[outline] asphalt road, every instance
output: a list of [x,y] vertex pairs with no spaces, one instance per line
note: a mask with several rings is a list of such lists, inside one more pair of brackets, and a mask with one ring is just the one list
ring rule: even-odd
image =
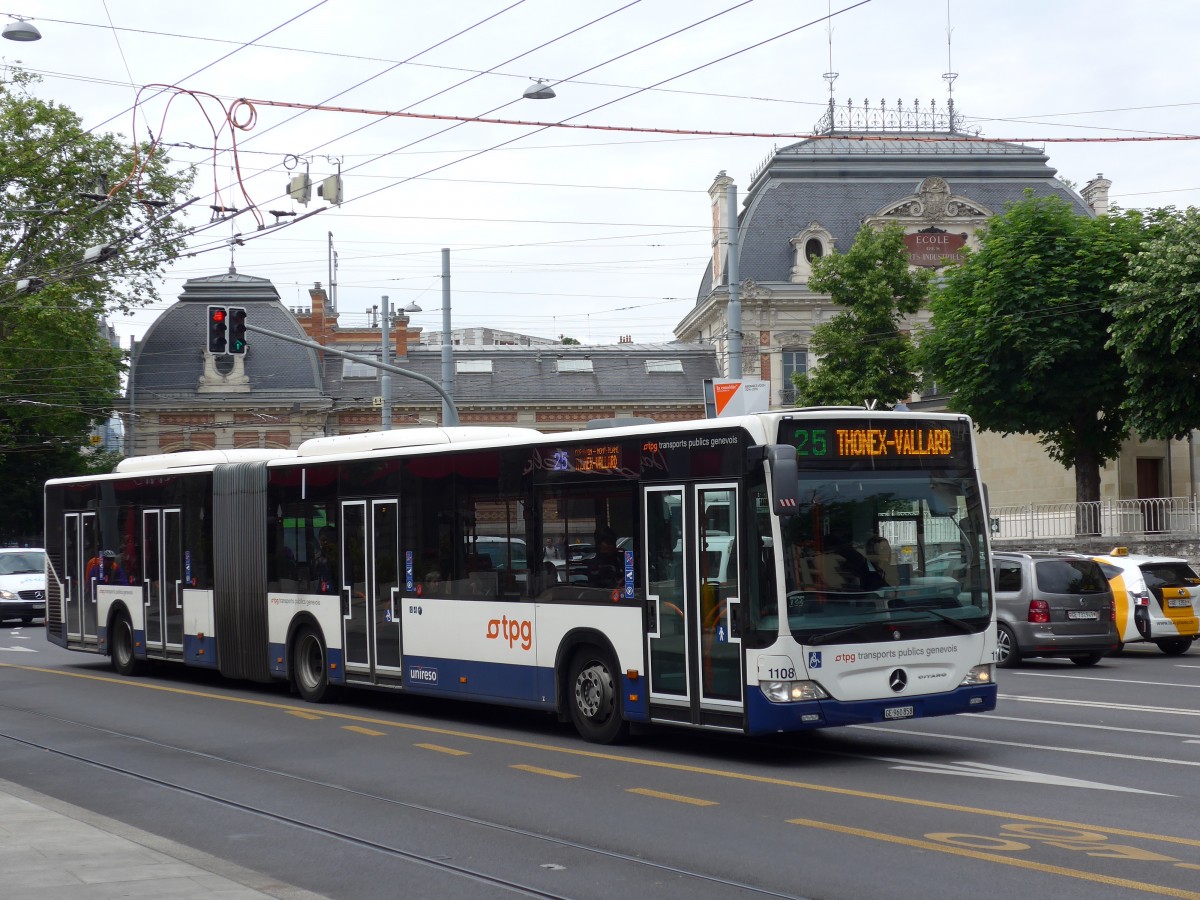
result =
[[207,674],[163,667],[136,678],[118,678],[99,657],[67,652],[45,642],[41,627],[0,627],[0,773],[7,779],[317,893],[351,898],[648,897],[658,900],[776,896],[853,900],[1025,896],[1061,900],[1156,896],[1200,898],[1200,649],[1175,659],[1138,647],[1086,670],[1064,661],[1036,661],[1001,673],[999,708],[992,713],[756,740],[672,730],[651,731],[618,748],[587,745],[568,727],[533,712],[360,693],[331,705],[306,705],[280,687],[229,682]]

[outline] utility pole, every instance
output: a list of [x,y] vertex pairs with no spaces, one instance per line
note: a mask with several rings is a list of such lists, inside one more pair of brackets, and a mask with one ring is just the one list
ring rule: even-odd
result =
[[451,309],[449,248],[442,248],[441,254],[442,272],[442,336],[441,359],[441,376],[443,391],[443,424],[449,423],[449,411],[452,406],[455,386],[453,356],[451,334]]
[[741,379],[743,374],[742,320],[740,299],[739,248],[736,185],[730,183],[727,188],[728,215],[727,263],[726,268],[728,284],[727,329],[729,333],[729,378],[734,379]]
[[[381,372],[380,382],[382,398],[381,431],[390,431],[392,426],[391,391],[391,375],[385,367]],[[382,318],[381,323],[382,349],[381,361],[386,365],[390,365],[391,360],[390,351],[390,335],[389,330],[390,314],[389,297],[385,294],[381,299]]]

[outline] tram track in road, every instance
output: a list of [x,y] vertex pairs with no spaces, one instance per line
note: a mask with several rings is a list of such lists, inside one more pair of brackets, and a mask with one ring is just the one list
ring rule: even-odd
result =
[[[754,896],[798,900],[807,898],[635,856],[465,814],[388,797],[266,767],[252,765],[210,753],[192,750],[152,739],[12,705],[0,704],[1,709],[36,717],[60,725],[83,730],[167,752],[200,758],[208,762],[236,767],[253,773],[296,782],[315,788],[401,808],[419,814],[441,817],[455,822],[539,842],[549,847],[573,850],[668,875],[694,880],[696,893],[703,896],[706,889],[723,888]],[[175,781],[95,758],[74,751],[0,730],[0,739],[135,781],[150,787],[176,792],[220,807],[350,845],[358,849],[412,863],[514,895],[555,900],[570,900],[575,894],[562,894],[451,862],[445,858],[410,850],[226,797],[220,797]]]

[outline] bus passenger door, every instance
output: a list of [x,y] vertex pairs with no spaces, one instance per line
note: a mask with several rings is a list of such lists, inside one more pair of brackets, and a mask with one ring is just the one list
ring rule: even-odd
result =
[[183,634],[182,585],[180,510],[176,509],[143,510],[142,527],[143,552],[141,576],[145,598],[146,648],[160,651],[169,650],[182,650]]
[[691,540],[683,528],[684,487],[679,486],[666,487],[646,487],[643,492],[643,520],[645,524],[644,561],[648,608],[647,623],[649,648],[648,669],[651,702],[683,709],[691,706],[688,638],[694,603],[689,602],[684,561]]
[[399,556],[399,510],[397,500],[376,500],[372,502],[371,561],[370,593],[373,600],[375,639],[375,668],[377,673],[401,675],[401,614],[398,597],[401,586],[401,564]]
[[738,554],[738,501],[736,484],[715,485],[657,486],[643,488],[644,561],[647,590],[648,671],[652,719],[739,728],[743,712],[742,664],[737,622],[740,596]]
[[340,531],[341,553],[338,590],[341,602],[343,626],[343,647],[345,655],[345,667],[347,672],[369,673],[371,669],[371,622],[367,594],[367,580],[368,542],[365,501],[342,502]]
[[96,513],[91,512],[65,514],[63,526],[64,568],[64,619],[68,640],[82,641],[86,635],[92,640],[96,639],[95,573],[88,570],[92,561],[99,560],[100,548],[98,541]]
[[367,501],[345,501],[341,507],[342,563],[341,591],[343,612],[343,637],[347,672],[362,674],[401,674],[400,611],[396,606],[400,585],[398,500],[388,499]]
[[696,554],[695,561],[699,600],[699,614],[696,620],[699,656],[700,707],[723,712],[741,712],[743,699],[740,637],[737,632],[738,606],[741,598],[738,557],[738,501],[736,485],[724,485],[696,485],[695,501],[690,508],[696,515],[691,524],[695,538]]

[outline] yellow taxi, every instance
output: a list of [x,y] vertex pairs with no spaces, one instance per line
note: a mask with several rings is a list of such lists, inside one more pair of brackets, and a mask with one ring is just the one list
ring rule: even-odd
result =
[[1166,655],[1179,655],[1187,652],[1200,631],[1200,578],[1184,558],[1131,554],[1126,547],[1114,547],[1110,554],[1096,557],[1111,585],[1114,597],[1117,631],[1121,643],[1152,642]]

